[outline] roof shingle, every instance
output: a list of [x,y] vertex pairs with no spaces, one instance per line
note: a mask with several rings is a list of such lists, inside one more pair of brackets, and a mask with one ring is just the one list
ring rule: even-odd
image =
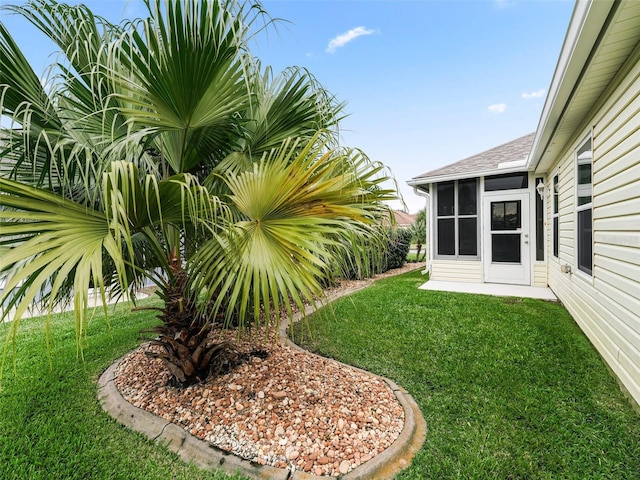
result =
[[419,183],[420,180],[429,180],[435,177],[440,177],[456,175],[466,176],[470,174],[480,174],[498,169],[500,164],[507,162],[526,160],[530,152],[534,139],[535,133],[531,133],[524,136],[483,152],[466,158],[446,166],[427,172],[412,179],[411,183]]

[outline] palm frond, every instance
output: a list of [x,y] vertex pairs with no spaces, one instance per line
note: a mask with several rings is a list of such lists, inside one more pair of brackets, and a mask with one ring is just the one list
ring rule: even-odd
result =
[[[231,192],[230,200],[241,217],[228,237],[209,241],[193,258],[189,268],[194,276],[192,289],[207,292],[206,301],[213,304],[213,315],[221,308],[226,308],[227,321],[233,312],[237,312],[243,325],[250,309],[254,319],[259,322],[263,308],[266,320],[270,322],[272,306],[276,313],[282,307],[290,311],[292,302],[302,309],[305,301],[312,302],[322,291],[323,280],[336,260],[341,238],[347,238],[355,232],[364,231],[367,224],[377,221],[376,209],[370,206],[374,196],[366,187],[377,182],[364,171],[364,159],[353,151],[346,154],[325,150],[321,132],[302,148],[297,140],[287,140],[279,149],[273,150],[250,170],[239,173],[228,172],[224,178]],[[365,184],[358,175],[358,171],[365,176]],[[371,169],[371,176],[377,171],[377,167]]]
[[12,127],[3,131],[0,147],[0,175],[20,178],[31,183],[44,183],[47,179],[43,174],[49,170],[51,158],[46,144],[57,137],[57,133],[62,126],[53,103],[44,88],[40,80],[4,26],[0,22],[0,114],[12,120]]
[[88,306],[88,290],[92,285],[104,293],[102,274],[103,255],[106,251],[114,261],[117,269],[124,271],[124,265],[106,219],[104,215],[49,192],[0,177],[0,188],[4,192],[0,197],[0,217],[3,247],[9,247],[0,260],[0,274],[6,281],[0,300],[4,317],[14,308],[14,319],[17,323],[28,308],[37,300],[46,305],[50,309],[69,295],[73,296],[76,314],[77,335],[81,338]]
[[[82,4],[73,6],[46,0],[31,0],[22,6],[7,6],[6,9],[21,15],[28,20],[58,46],[66,59],[77,74],[79,78],[90,78],[89,74],[94,71],[96,64],[105,64],[107,57],[104,47],[120,35],[121,29],[100,16],[95,16],[87,6]],[[109,87],[106,83],[99,85],[91,85],[91,87],[105,89]],[[109,91],[103,90],[104,95]]]
[[260,63],[256,62],[250,80],[252,100],[245,115],[247,120],[246,129],[247,133],[244,151],[258,160],[265,152],[277,147],[288,138],[293,137],[311,139],[317,131],[334,127],[342,117],[341,112],[345,105],[335,101],[335,97],[327,92],[307,70],[297,67],[290,67],[274,77],[269,66],[262,73]]
[[[116,98],[125,105],[121,110],[131,124],[156,128],[161,138],[164,156],[174,173],[191,171],[203,158],[202,152],[198,155],[190,153],[202,143],[195,137],[198,131],[205,128],[216,134],[223,144],[228,138],[227,130],[232,129],[236,122],[235,114],[244,108],[247,97],[246,86],[243,80],[243,66],[242,55],[248,33],[246,22],[248,13],[234,7],[234,2],[205,1],[167,2],[146,0],[150,18],[137,21],[135,30],[130,30],[122,36],[118,48],[111,52],[110,65]],[[214,137],[207,135],[209,142]],[[212,151],[210,142],[206,145]]]

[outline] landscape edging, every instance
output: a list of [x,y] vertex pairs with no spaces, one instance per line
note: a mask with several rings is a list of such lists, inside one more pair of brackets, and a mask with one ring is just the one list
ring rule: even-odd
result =
[[[222,469],[231,474],[238,472],[255,479],[292,480],[315,480],[336,478],[331,476],[319,476],[296,470],[278,468],[267,465],[261,465],[216,448],[208,442],[199,439],[178,426],[162,418],[130,404],[121,394],[114,382],[116,369],[122,359],[120,358],[104,371],[98,382],[99,389],[98,398],[104,410],[117,421],[129,428],[145,435],[176,453],[186,462],[192,462],[202,468],[209,469],[213,468]],[[341,364],[381,379],[391,388],[404,411],[404,427],[397,439],[386,449],[355,469],[339,478],[346,480],[382,480],[392,478],[408,465],[426,438],[426,422],[416,402],[405,390],[386,378],[350,365]],[[284,344],[302,351],[306,351],[291,341],[288,336],[289,318],[280,322],[279,338]],[[331,301],[369,286],[373,282],[366,282],[360,286],[331,297]],[[310,305],[305,312],[294,315],[293,322],[314,311]]]

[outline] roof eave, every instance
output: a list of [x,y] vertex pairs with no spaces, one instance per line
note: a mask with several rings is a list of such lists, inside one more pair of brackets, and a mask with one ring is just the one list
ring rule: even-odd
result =
[[580,79],[584,67],[598,39],[614,3],[591,0],[577,0],[569,26],[544,105],[532,147],[528,162],[530,169],[543,172],[549,168],[553,160],[550,156],[545,157],[549,144],[560,121],[571,99],[573,93]]
[[480,171],[471,171],[463,173],[425,177],[417,177],[407,181],[408,186],[419,186],[442,182],[472,178],[482,177],[505,174],[531,171],[532,169],[525,166],[518,166],[520,167],[506,168],[498,168]]

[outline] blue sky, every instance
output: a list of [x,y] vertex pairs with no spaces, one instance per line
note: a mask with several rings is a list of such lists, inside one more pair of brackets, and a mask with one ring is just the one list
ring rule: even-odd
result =
[[[362,149],[369,157],[388,166],[396,179],[409,211],[413,213],[424,205],[423,199],[414,195],[405,182],[413,177],[535,131],[574,5],[572,0],[416,0],[412,1],[390,0],[264,0],[263,4],[270,16],[287,20],[257,37],[253,53],[276,71],[292,65],[307,67],[326,88],[347,104],[346,111],[349,115],[341,125],[344,145]],[[43,41],[40,33],[21,20],[2,11],[1,18],[39,74],[52,59],[53,47]],[[112,21],[139,16],[143,13],[140,0],[85,0],[85,4]]]

